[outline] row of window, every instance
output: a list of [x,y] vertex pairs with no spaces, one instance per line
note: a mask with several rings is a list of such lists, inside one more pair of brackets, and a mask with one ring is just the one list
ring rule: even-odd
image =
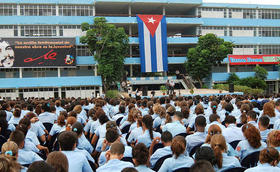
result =
[[233,48],[240,49],[246,49],[250,48],[254,49],[254,54],[280,54],[280,46],[278,45],[258,45],[260,46],[254,45],[237,45]]
[[[23,16],[57,16],[55,15],[64,16],[93,16],[93,6],[91,5],[59,5],[58,8],[58,13],[57,15],[56,5],[42,5],[36,4],[32,5],[26,4],[21,4],[19,8],[20,10],[20,15]],[[16,16],[17,14],[17,5],[5,4],[0,4],[0,16]]]
[[[201,26],[197,28],[198,34],[201,35],[203,30],[205,30],[209,31],[210,34],[212,32],[208,30],[217,30],[224,31],[224,36],[233,36],[232,30],[233,31],[252,31],[254,36],[257,37],[280,37],[280,28],[278,27],[259,27],[261,28],[253,27],[231,27],[207,26]],[[258,33],[257,31],[258,29]]]
[[[241,13],[242,18],[247,19],[254,19],[258,17],[259,19],[280,19],[280,10],[273,9],[228,9],[228,14],[226,8],[210,8],[206,7],[208,8],[198,8],[198,15],[202,16],[201,15],[201,12],[204,11],[220,12],[224,12],[224,18],[233,18],[233,13]],[[257,15],[258,12],[258,16]]]

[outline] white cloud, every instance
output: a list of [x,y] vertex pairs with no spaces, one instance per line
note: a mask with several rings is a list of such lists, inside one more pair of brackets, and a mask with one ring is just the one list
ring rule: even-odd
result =
[[276,5],[280,5],[280,0],[203,0],[204,3],[232,3],[247,4],[261,4]]

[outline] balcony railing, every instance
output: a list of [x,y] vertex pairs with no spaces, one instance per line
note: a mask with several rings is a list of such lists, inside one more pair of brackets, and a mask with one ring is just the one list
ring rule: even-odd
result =
[[[99,16],[110,17],[136,17],[136,14],[130,14],[132,15],[126,14],[107,14],[109,13],[104,14],[100,13],[96,13],[95,16]],[[199,18],[202,16],[200,15],[167,15],[169,14],[165,15],[166,17],[179,18]]]

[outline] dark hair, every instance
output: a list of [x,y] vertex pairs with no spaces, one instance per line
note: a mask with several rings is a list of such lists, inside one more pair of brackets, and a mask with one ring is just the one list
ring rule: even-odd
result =
[[25,136],[23,132],[19,130],[16,130],[12,132],[9,138],[9,140],[15,142],[19,147],[20,145],[24,140],[25,138]]
[[52,166],[48,164],[44,161],[36,161],[32,163],[29,167],[27,171],[28,172],[39,172],[37,171],[44,172],[55,172],[55,170]]
[[133,159],[135,159],[139,166],[140,165],[146,165],[148,161],[149,157],[149,151],[147,147],[144,145],[146,144],[140,143],[138,144],[133,148],[132,153]]
[[16,108],[13,113],[13,116],[17,118],[19,118],[21,115],[21,110],[17,108]]
[[121,170],[123,171],[120,172],[138,172],[135,168],[131,167],[127,167]]
[[210,123],[215,122],[213,121],[218,121],[219,118],[220,120],[220,116],[216,114],[213,114],[209,116],[209,119]]
[[66,151],[72,151],[74,147],[74,146],[77,142],[78,138],[77,140],[77,134],[71,131],[65,131],[61,133],[60,133],[58,137],[58,140],[61,150]]
[[255,111],[251,110],[250,110],[247,115],[248,116],[252,119],[255,120],[257,119],[257,113]]
[[105,114],[103,114],[99,116],[99,121],[101,125],[102,125],[110,120],[108,118]]
[[168,142],[172,142],[172,134],[168,131],[166,131],[162,133],[161,136],[161,141],[167,143]]
[[[61,127],[65,125],[66,124],[65,121],[65,116],[61,114],[58,116],[57,123],[57,124],[61,126]],[[62,111],[60,112],[64,112],[66,111]]]
[[176,136],[172,141],[171,148],[173,155],[175,155],[176,160],[180,155],[184,153],[186,148],[186,141],[184,137],[180,136]]
[[152,139],[153,141],[153,126],[152,128],[153,124],[153,120],[151,116],[149,115],[145,115],[142,120],[142,124],[145,124],[146,127],[149,131],[151,141]]
[[28,126],[24,124],[21,124],[21,123],[17,125],[16,130],[18,130],[22,131],[25,136],[27,135],[28,130]]
[[160,100],[159,98],[160,104],[164,104],[165,102],[165,97],[161,97]]
[[196,162],[191,166],[190,171],[191,172],[215,172],[214,168],[213,167],[209,161],[201,160]]
[[206,120],[204,116],[197,116],[195,119],[195,125],[199,126],[200,127],[205,127],[206,125]]
[[72,126],[72,131],[76,133],[78,137],[81,133],[82,135],[83,129],[83,125],[79,122],[75,122]]
[[119,112],[121,113],[125,113],[126,107],[124,105],[120,105],[119,108]]
[[200,147],[196,150],[195,157],[195,161],[204,160],[208,161],[209,162],[213,165],[215,164],[215,157],[214,152],[212,148],[207,146],[202,146],[204,147]]
[[19,124],[23,124],[27,126],[28,128],[31,124],[31,122],[29,118],[22,118],[19,122]]
[[183,117],[184,117],[182,112],[178,111],[176,111],[174,115],[178,117],[179,119],[183,119]]
[[226,124],[235,124],[236,122],[236,118],[234,116],[230,115],[228,116],[226,116],[225,121]]
[[218,103],[216,101],[212,101],[211,103],[211,107],[213,114],[217,114]]
[[107,128],[105,139],[106,137],[106,139],[109,143],[113,143],[114,142],[119,138],[119,134],[117,130],[113,128],[109,128],[108,130]]
[[1,130],[0,131],[0,135],[6,136],[7,135],[8,127],[8,123],[5,116],[5,119],[4,117],[0,117],[0,126]]
[[41,109],[45,111],[43,112],[50,112],[50,103],[46,102],[44,103],[43,103],[41,108],[43,108]]
[[110,153],[114,154],[115,155],[120,155],[124,154],[125,148],[123,144],[119,142],[116,142],[112,144],[110,149]]
[[268,128],[270,123],[270,120],[268,116],[264,115],[260,117],[259,120],[260,125],[266,128]]
[[68,172],[69,166],[68,160],[66,156],[66,155],[59,151],[53,151],[55,152],[51,152],[47,157],[47,158],[46,162],[54,168],[55,168],[56,172]]
[[225,115],[227,116],[232,112],[234,108],[232,104],[231,103],[227,103],[225,107],[226,112]]

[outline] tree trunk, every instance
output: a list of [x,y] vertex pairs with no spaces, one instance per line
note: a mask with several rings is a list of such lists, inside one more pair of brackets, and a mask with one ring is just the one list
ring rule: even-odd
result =
[[200,87],[201,89],[203,86],[203,84],[201,79],[199,78],[196,79],[199,81]]

